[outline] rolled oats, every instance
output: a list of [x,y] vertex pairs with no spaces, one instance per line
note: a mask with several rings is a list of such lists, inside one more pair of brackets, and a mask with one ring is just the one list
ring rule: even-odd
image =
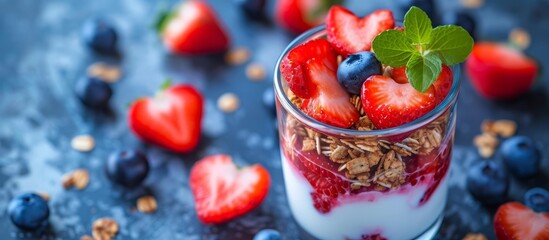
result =
[[487,240],[487,238],[484,234],[480,233],[470,233],[466,235],[463,239],[464,240]]
[[225,62],[228,64],[233,65],[237,65],[241,64],[245,62],[249,59],[250,52],[247,48],[243,47],[233,49],[228,52],[225,56]]
[[512,137],[516,132],[517,126],[515,122],[511,120],[499,120],[495,121],[489,120],[485,120],[482,124],[481,130],[485,133],[491,133],[489,134],[499,135],[506,138]]
[[225,93],[218,98],[218,108],[224,112],[229,113],[236,111],[239,107],[240,102],[239,99],[237,95],[233,93]]
[[140,197],[137,201],[137,207],[140,212],[147,213],[152,213],[156,211],[157,209],[157,203],[156,199],[152,196],[142,196],[144,197]]
[[78,151],[83,152],[88,152],[94,149],[95,145],[95,141],[93,137],[90,135],[77,135],[79,136],[75,136],[71,141],[71,144],[72,148]]
[[255,81],[259,81],[265,79],[266,75],[266,72],[264,67],[263,66],[263,65],[256,63],[252,63],[254,64],[249,64],[246,69],[246,74],[249,79]]
[[113,238],[118,232],[119,228],[117,223],[114,219],[108,218],[101,218],[94,221],[92,228],[92,233],[94,240],[109,240]]
[[78,169],[74,171],[63,175],[62,180],[62,184],[65,189],[66,189],[70,188],[74,186],[76,188],[80,190],[86,188],[89,182],[89,174],[87,170],[83,169]]
[[301,150],[306,152],[307,151],[315,150],[316,148],[316,144],[315,140],[309,138],[305,138],[303,141],[302,145],[302,149]]
[[509,37],[509,41],[520,48],[520,49],[524,49],[528,48],[531,42],[531,38],[530,35],[525,29],[521,28],[515,28],[510,32]]
[[461,5],[467,8],[477,8],[481,7],[484,3],[484,0],[461,0]]
[[369,172],[370,170],[370,168],[368,158],[364,157],[361,157],[353,159],[346,163],[346,167],[349,173],[354,175],[362,173]]
[[99,62],[91,65],[88,67],[87,72],[89,76],[96,77],[99,79],[108,83],[112,83],[116,82],[120,79],[122,74],[120,69],[119,68],[114,66],[110,66],[104,63]]

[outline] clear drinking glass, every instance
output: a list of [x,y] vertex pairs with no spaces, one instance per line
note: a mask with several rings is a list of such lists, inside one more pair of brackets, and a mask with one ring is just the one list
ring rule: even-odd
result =
[[[280,61],[291,49],[311,39],[326,37],[324,26],[320,26],[301,35],[288,46],[278,61],[275,72],[274,79],[282,163],[288,201],[294,218],[307,233],[319,239],[429,239],[434,236],[440,227],[448,191],[447,176],[451,160],[456,117],[456,104],[460,83],[459,70],[457,66],[451,67],[453,74],[453,83],[449,94],[436,108],[421,118],[398,127],[380,130],[362,131],[334,127],[318,121],[308,116],[297,107],[300,103],[298,98],[289,91],[286,82],[282,77],[279,70]],[[360,101],[354,100],[355,106],[360,109]]]

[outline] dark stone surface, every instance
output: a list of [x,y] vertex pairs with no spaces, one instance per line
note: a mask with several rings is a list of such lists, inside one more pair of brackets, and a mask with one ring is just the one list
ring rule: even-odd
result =
[[[271,86],[271,77],[258,83],[247,80],[244,73],[245,65],[234,67],[225,65],[221,57],[180,57],[167,54],[151,27],[160,2],[127,0],[115,1],[71,1],[1,0],[0,8],[0,239],[77,239],[82,235],[91,233],[91,224],[95,219],[106,216],[115,218],[121,224],[117,239],[249,239],[260,229],[268,227],[278,229],[286,239],[298,239],[298,227],[292,219],[285,197],[276,134],[271,113],[261,103],[262,92]],[[530,93],[516,101],[497,103],[484,100],[474,93],[468,81],[464,81],[461,92],[453,163],[450,180],[451,190],[439,239],[461,239],[467,232],[482,232],[493,238],[491,220],[494,210],[482,207],[464,188],[464,171],[477,157],[476,150],[471,144],[473,136],[478,133],[481,120],[488,118],[508,118],[517,121],[520,134],[531,136],[543,148],[543,174],[534,180],[518,182],[513,180],[510,199],[521,200],[524,192],[533,185],[549,188],[549,152],[545,146],[549,146],[549,86],[545,72]],[[261,207],[241,218],[219,226],[206,226],[197,221],[188,184],[188,172],[193,163],[202,157],[213,153],[229,153],[238,164],[262,163],[270,170],[273,181],[268,197]],[[204,93],[207,99],[202,140],[199,149],[187,155],[174,154],[141,142],[129,132],[126,122],[127,103],[141,96],[153,94],[166,77],[195,85]],[[549,1],[487,0],[485,6],[472,12],[479,21],[479,39],[505,40],[508,32],[515,27],[523,27],[532,34],[532,45],[527,51],[545,66],[549,64],[549,49],[544,45],[548,42],[549,16],[543,10],[548,7]],[[231,0],[210,0],[232,35],[232,46],[246,46],[254,52],[251,61],[266,65],[270,77],[277,57],[292,38],[274,25],[248,22]],[[72,89],[75,81],[84,74],[88,65],[99,60],[119,64],[125,70],[123,79],[115,84],[110,113],[99,113],[86,110],[75,97]],[[25,191],[42,191],[50,194],[51,228],[40,237],[18,231],[10,222],[5,210],[10,199]],[[150,157],[152,170],[144,188],[130,191],[113,186],[106,178],[103,168],[109,153],[125,148],[141,148]],[[81,25],[87,18],[101,15],[111,20],[119,31],[122,57],[113,59],[91,53],[82,44],[79,37]],[[60,181],[62,174],[76,168],[89,168],[91,175],[90,185],[83,191],[63,190]],[[132,211],[136,196],[146,192],[154,193],[160,209],[155,214],[147,215]],[[229,90],[241,96],[241,108],[233,114],[220,113],[216,107],[216,99]],[[97,140],[97,148],[90,153],[79,153],[70,148],[71,137],[82,133],[91,133]],[[346,3],[361,15],[381,6],[396,9],[392,1],[374,0],[351,0]],[[439,0],[438,6],[443,14],[456,9],[459,1]]]

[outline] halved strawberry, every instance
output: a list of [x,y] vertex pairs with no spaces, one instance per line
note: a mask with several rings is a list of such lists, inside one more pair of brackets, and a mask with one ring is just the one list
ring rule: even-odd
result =
[[[442,70],[437,79],[432,86],[435,88],[437,96],[436,105],[437,105],[444,100],[450,91],[453,81],[453,76],[452,71],[447,65],[442,65]],[[391,74],[392,78],[399,83],[407,83],[409,82],[405,72],[407,67],[400,67],[398,68],[393,68]]]
[[270,185],[270,178],[267,170],[258,164],[251,166],[239,168],[233,163],[230,156],[224,155],[213,155],[205,158],[197,162],[192,169],[190,175],[190,185],[195,201],[195,208],[199,219],[204,223],[222,223],[247,213],[260,205],[266,196]]
[[358,111],[349,100],[349,95],[338,82],[336,74],[336,70],[326,64],[326,61],[320,58],[313,58],[308,60],[305,66],[305,78],[313,84],[316,88],[311,98],[305,99],[302,104],[302,110],[308,115],[322,122],[336,127],[347,128],[353,125],[359,119],[360,115]]
[[326,18],[326,27],[328,40],[332,45],[340,54],[345,56],[362,51],[370,51],[373,39],[380,33],[394,27],[395,21],[392,12],[389,10],[378,10],[363,18],[359,18],[346,8],[339,6],[335,6],[330,9]]
[[498,240],[520,240],[524,239],[535,240],[545,240],[549,239],[549,213],[536,213],[529,208],[518,202],[511,202],[500,206],[497,211],[494,218],[494,230]]
[[425,93],[419,92],[409,84],[400,84],[396,82],[390,77],[378,75],[374,75],[367,79],[362,86],[362,90],[361,97],[364,110],[369,118],[378,129],[384,129],[399,126],[412,121],[424,115],[433,109],[436,105],[436,92],[432,85]]
[[304,66],[309,59],[314,58],[323,59],[324,63],[331,69],[335,71],[337,68],[337,55],[326,39],[315,39],[304,43],[294,48],[285,56],[281,62],[281,72],[282,76],[287,82],[290,89],[300,98],[308,98],[315,94],[316,88],[311,81],[308,80],[306,75]]

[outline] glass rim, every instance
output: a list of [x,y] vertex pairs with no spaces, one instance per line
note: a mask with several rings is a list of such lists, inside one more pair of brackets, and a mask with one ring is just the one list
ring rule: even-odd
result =
[[431,111],[419,118],[411,122],[395,127],[384,129],[371,130],[367,131],[343,128],[333,126],[319,121],[307,115],[293,104],[283,90],[283,83],[280,71],[280,64],[284,56],[292,49],[298,45],[312,39],[325,35],[325,25],[320,25],[303,33],[290,42],[278,59],[275,66],[274,75],[274,83],[275,95],[284,109],[304,124],[313,128],[330,134],[345,135],[361,137],[368,136],[395,135],[413,131],[434,120],[442,114],[451,104],[456,102],[461,82],[459,65],[448,66],[452,69],[453,79],[452,85],[450,91],[443,101]]

